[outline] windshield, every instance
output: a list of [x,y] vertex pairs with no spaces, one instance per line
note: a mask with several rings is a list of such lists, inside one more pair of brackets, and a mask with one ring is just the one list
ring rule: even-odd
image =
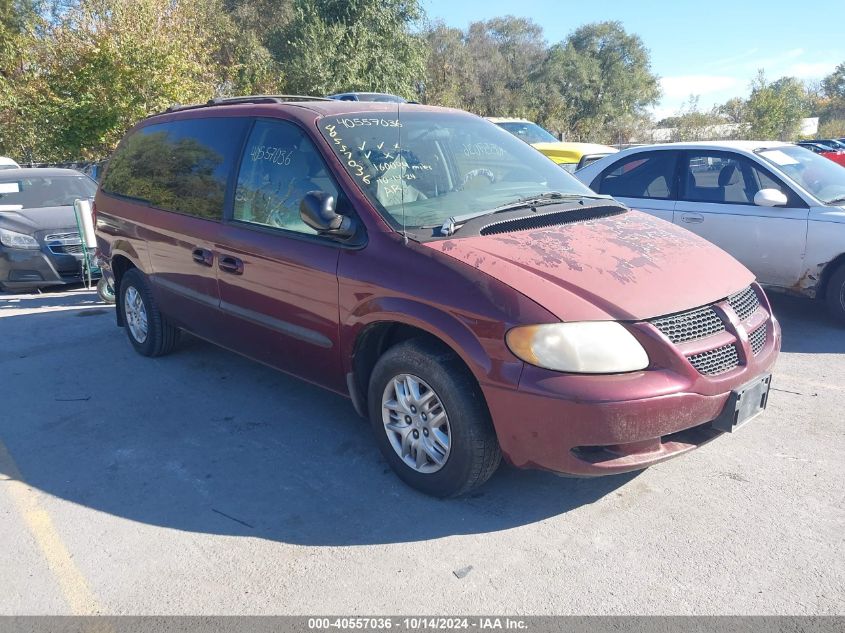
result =
[[319,128],[351,176],[374,205],[395,228],[414,228],[439,226],[452,217],[494,209],[526,197],[552,192],[579,195],[595,195],[591,190],[532,148],[488,121],[470,115],[447,112],[415,111],[390,114],[324,117],[318,122]]
[[83,175],[75,176],[45,176],[18,178],[3,174],[0,178],[0,210],[14,210],[64,206],[72,206],[75,200],[93,197],[96,191],[96,184],[89,178]]
[[558,142],[558,139],[549,132],[537,124],[529,122],[500,122],[496,125],[506,130],[515,136],[530,144],[552,142]]
[[827,204],[837,201],[845,197],[845,168],[832,161],[805,148],[797,146],[784,146],[774,149],[758,151],[758,155],[773,165],[789,178]]

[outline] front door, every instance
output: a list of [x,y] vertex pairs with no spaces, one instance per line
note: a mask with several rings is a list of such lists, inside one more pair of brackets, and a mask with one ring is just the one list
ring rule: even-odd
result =
[[229,323],[223,344],[235,350],[321,385],[342,392],[345,388],[339,353],[338,266],[340,247],[333,241],[319,236],[300,219],[300,203],[306,192],[319,190],[331,193],[338,201],[338,190],[317,149],[301,129],[292,123],[279,120],[256,120],[242,154],[232,214],[217,245],[219,255],[216,264],[222,311]]
[[[681,168],[681,190],[675,210],[675,223],[694,232],[727,251],[752,271],[761,283],[783,287],[790,287],[798,283],[803,266],[809,209],[805,203],[778,178],[763,166],[743,155],[730,152],[710,151],[690,151],[685,153]],[[754,196],[760,189],[778,189],[787,196],[788,204],[784,207],[767,207],[754,205]]]

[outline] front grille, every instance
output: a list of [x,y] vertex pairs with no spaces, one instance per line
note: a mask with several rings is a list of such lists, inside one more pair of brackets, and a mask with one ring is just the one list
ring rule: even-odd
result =
[[689,362],[703,375],[713,376],[725,373],[735,368],[739,365],[739,359],[737,349],[734,344],[729,344],[721,347],[688,357]]
[[756,312],[760,306],[758,298],[753,289],[749,286],[744,290],[728,297],[728,302],[741,321],[743,321]]
[[724,324],[712,307],[705,307],[652,320],[650,322],[673,342],[677,343],[704,338],[725,330]]
[[49,250],[55,254],[82,254],[84,251],[79,233],[59,233],[44,236],[44,241]]
[[757,356],[763,348],[767,340],[767,324],[764,324],[755,330],[749,335],[749,339],[753,354]]

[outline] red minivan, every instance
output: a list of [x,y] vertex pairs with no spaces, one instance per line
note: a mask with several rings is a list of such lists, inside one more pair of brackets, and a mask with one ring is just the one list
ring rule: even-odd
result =
[[142,121],[127,134],[110,161],[95,202],[100,255],[117,292],[116,319],[139,354],[155,357],[172,351],[182,330],[349,397],[358,413],[370,419],[381,452],[404,482],[430,494],[446,497],[467,492],[489,478],[503,458],[514,464],[582,477],[638,470],[692,449],[748,421],[764,409],[782,336],[768,300],[750,272],[727,254],[692,233],[598,195],[528,145],[488,121],[461,111],[416,105],[259,96],[215,100],[203,105],[177,107]]

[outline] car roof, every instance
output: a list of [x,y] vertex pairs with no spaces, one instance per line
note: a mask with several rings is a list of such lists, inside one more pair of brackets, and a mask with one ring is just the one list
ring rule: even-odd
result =
[[54,168],[44,167],[42,168],[23,168],[14,170],[0,171],[0,179],[9,179],[16,180],[24,178],[41,177],[76,176],[84,176],[86,175],[76,170],[63,168]]
[[199,104],[173,107],[164,112],[151,115],[139,123],[140,127],[155,123],[182,119],[211,117],[223,115],[230,116],[271,116],[275,112],[283,112],[303,121],[317,117],[342,115],[346,114],[393,113],[400,107],[402,112],[439,112],[461,114],[471,118],[477,116],[461,110],[441,107],[407,103],[360,101],[347,101],[319,98],[287,101],[279,98],[261,96],[252,101],[246,97],[234,99],[228,103]]
[[719,141],[677,142],[648,145],[642,145],[629,150],[658,149],[708,149],[712,150],[723,149],[729,149],[749,152],[753,152],[757,150],[788,146],[793,144],[780,141],[727,140]]
[[8,157],[4,156],[0,156],[0,164],[7,165],[17,165],[18,163],[12,159]]
[[528,119],[522,118],[518,118],[496,117],[486,117],[488,121],[495,123],[534,123]]

